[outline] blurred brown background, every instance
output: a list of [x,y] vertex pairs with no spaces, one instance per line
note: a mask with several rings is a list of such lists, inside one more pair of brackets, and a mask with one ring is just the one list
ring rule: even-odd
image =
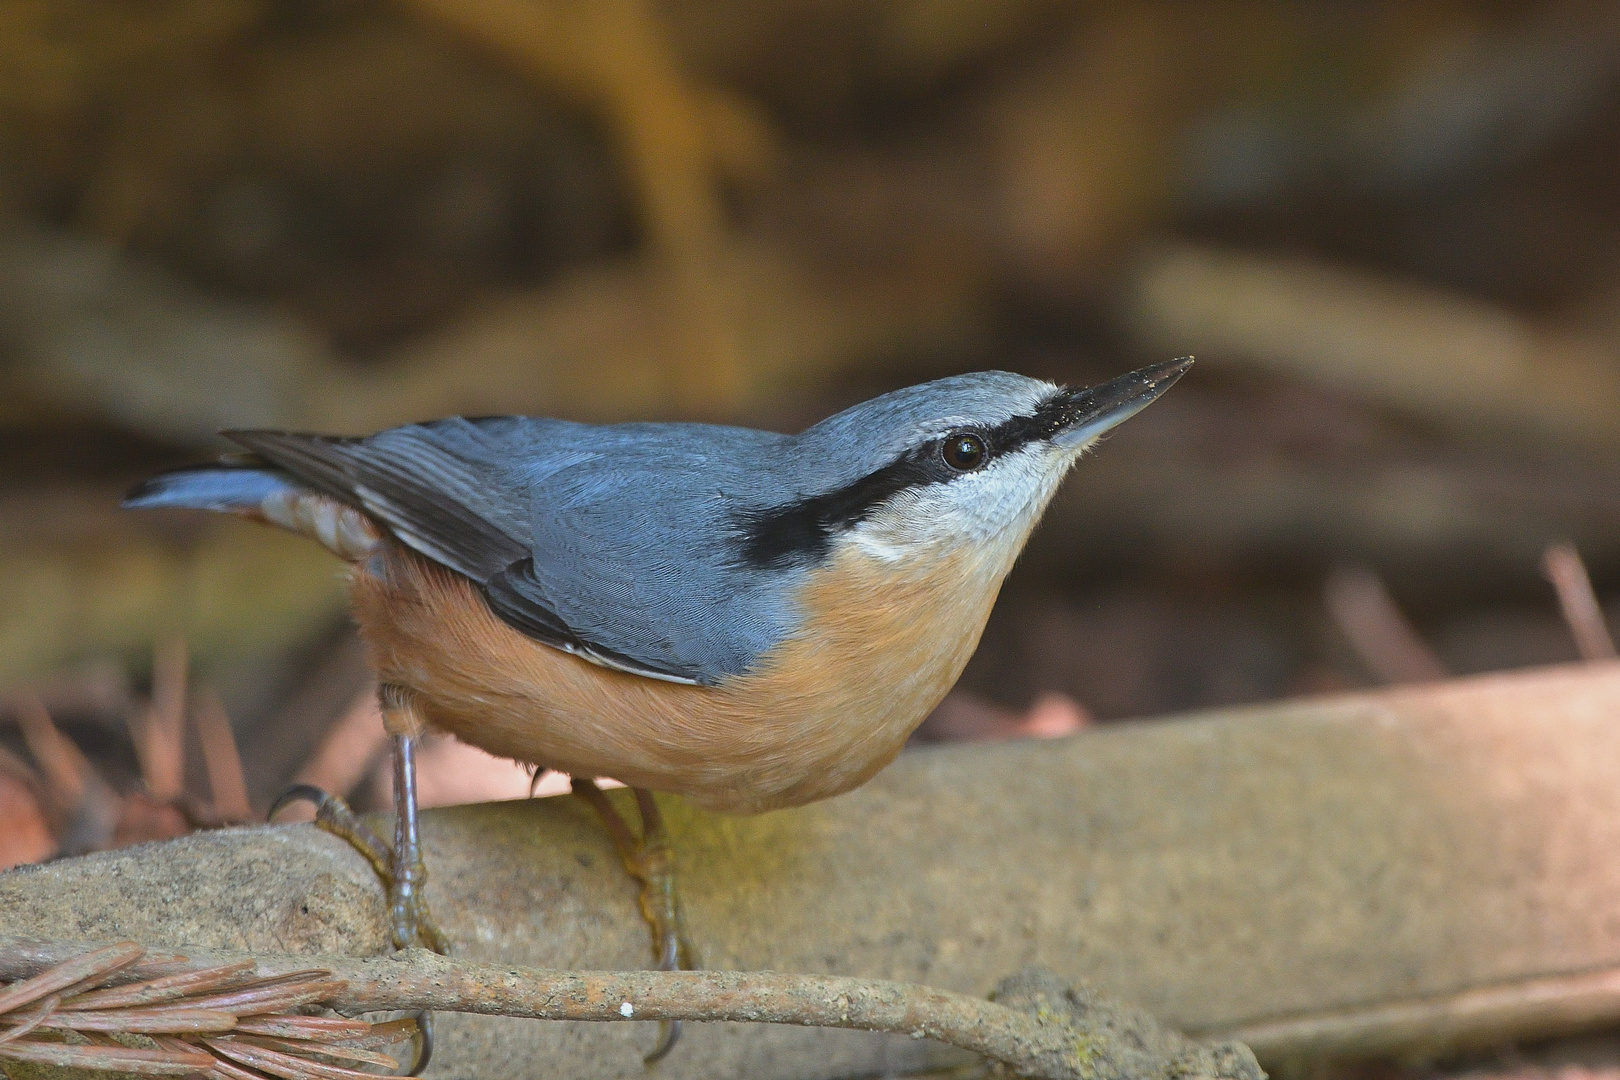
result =
[[[1065,733],[1084,723],[1406,679],[1570,660],[1578,651],[1539,563],[1549,543],[1574,542],[1602,598],[1620,586],[1620,5],[1576,2],[1071,2],[1019,0],[8,0],[0,8],[0,682],[0,809],[17,844],[0,864],[251,816],[296,775],[379,798],[364,666],[345,619],[338,563],[307,541],[204,515],[121,515],[120,491],[156,469],[220,452],[219,427],[277,426],[353,433],[449,413],[534,412],[589,420],[691,417],[794,429],[885,388],[989,366],[1082,383],[1185,352],[1200,357],[1192,375],[1080,466],[1015,572],[967,677],[920,738]],[[522,792],[527,777],[461,758],[438,774],[442,801]]]

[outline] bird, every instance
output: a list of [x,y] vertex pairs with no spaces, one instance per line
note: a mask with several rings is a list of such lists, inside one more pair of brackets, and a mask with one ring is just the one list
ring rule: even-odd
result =
[[[1185,356],[1082,388],[1000,371],[966,373],[883,393],[793,434],[697,423],[590,424],[529,416],[449,417],[353,438],[252,429],[223,432],[242,452],[153,477],[129,492],[125,508],[222,511],[306,534],[348,562],[351,607],[378,677],[380,703],[392,740],[397,815],[393,847],[379,841],[332,795],[300,789],[321,807],[320,820],[366,853],[388,887],[395,945],[447,948],[426,911],[414,792],[414,743],[427,732],[446,733],[496,755],[563,772],[605,817],[628,867],[638,876],[660,966],[684,964],[666,843],[651,791],[679,795],[710,811],[747,814],[808,803],[854,789],[887,765],[960,676],[980,637],[1001,586],[1068,471],[1108,431],[1146,407],[1190,368]],[[591,780],[608,776],[635,789],[643,835],[632,835]]]

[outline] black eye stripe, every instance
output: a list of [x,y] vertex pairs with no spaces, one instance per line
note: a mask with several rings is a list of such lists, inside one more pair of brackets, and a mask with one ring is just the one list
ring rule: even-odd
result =
[[[901,492],[947,482],[984,468],[988,463],[1050,433],[1054,423],[1044,402],[1033,415],[1014,417],[990,429],[960,428],[912,447],[886,465],[840,488],[767,509],[738,514],[739,558],[744,565],[766,568],[816,564],[830,552],[833,535],[864,520],[873,510]],[[978,464],[965,470],[952,466],[944,455],[949,439],[969,434],[982,441],[983,451]]]
[[947,481],[961,474],[945,465],[938,441],[913,448],[889,464],[843,487],[765,511],[740,516],[743,562],[757,567],[778,567],[800,563],[815,563],[829,551],[833,533],[863,521],[877,506],[905,490]]

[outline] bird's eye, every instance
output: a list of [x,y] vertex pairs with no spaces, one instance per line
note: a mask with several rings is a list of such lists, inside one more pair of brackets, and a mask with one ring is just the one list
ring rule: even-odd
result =
[[979,435],[969,432],[960,432],[949,435],[943,442],[942,453],[944,460],[949,467],[960,472],[969,472],[982,467],[988,457],[986,443]]

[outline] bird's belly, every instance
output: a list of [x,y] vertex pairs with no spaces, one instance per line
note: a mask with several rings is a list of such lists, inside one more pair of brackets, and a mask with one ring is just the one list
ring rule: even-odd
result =
[[707,808],[729,812],[754,812],[814,801],[858,786],[894,758],[911,732],[954,684],[978,640],[1005,571],[944,559],[926,576],[906,576],[864,565],[864,556],[849,552],[816,573],[800,597],[806,627],[761,658],[753,671],[710,687],[670,683],[599,667],[523,636],[493,615],[470,581],[396,548],[378,573],[357,573],[351,595],[381,678],[414,689],[425,722],[494,754],[582,775],[611,777],[632,785],[681,794]]

